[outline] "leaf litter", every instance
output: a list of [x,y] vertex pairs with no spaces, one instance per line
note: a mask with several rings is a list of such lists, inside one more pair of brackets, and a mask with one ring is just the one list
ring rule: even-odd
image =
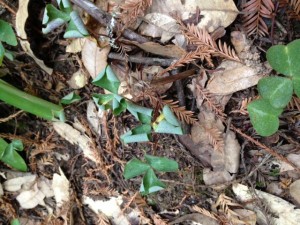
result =
[[[271,142],[255,135],[250,126],[246,106],[249,101],[255,98],[255,86],[259,79],[270,74],[271,69],[265,61],[261,50],[271,45],[264,43],[260,46],[241,31],[231,31],[231,44],[227,41],[229,34],[217,34],[221,41],[214,38],[214,31],[221,27],[227,27],[232,23],[240,25],[236,18],[239,12],[234,1],[168,0],[143,1],[133,0],[129,1],[94,1],[102,10],[119,14],[122,21],[126,21],[124,29],[131,27],[149,39],[124,40],[118,30],[115,44],[94,38],[77,39],[59,43],[67,48],[65,57],[72,57],[74,69],[65,76],[50,68],[34,55],[26,38],[26,13],[32,13],[21,7],[25,5],[20,3],[17,17],[16,30],[21,38],[21,48],[32,57],[42,69],[53,76],[31,78],[23,71],[22,78],[28,90],[32,91],[34,82],[42,89],[46,79],[50,88],[38,92],[51,99],[58,99],[74,89],[86,97],[90,95],[93,87],[89,84],[109,63],[122,83],[120,92],[133,101],[154,107],[156,114],[168,103],[182,121],[191,123],[191,132],[177,139],[167,135],[158,135],[151,144],[123,145],[119,136],[136,122],[127,114],[117,118],[96,108],[93,102],[68,106],[68,123],[55,122],[51,124],[41,121],[44,131],[40,134],[36,129],[22,139],[34,147],[28,151],[36,153],[30,164],[33,174],[27,173],[4,177],[1,181],[5,197],[11,192],[20,205],[21,210],[29,209],[44,216],[32,223],[37,224],[42,221],[51,224],[60,217],[65,225],[75,219],[80,224],[107,224],[111,221],[116,224],[171,224],[200,221],[204,224],[224,223],[241,224],[268,224],[271,216],[271,224],[296,224],[299,212],[294,207],[299,204],[298,142],[299,126],[295,125],[299,119],[297,113],[280,119],[281,123],[289,126],[288,130],[282,130],[276,142]],[[140,180],[124,181],[122,174],[125,163],[134,156],[141,157],[147,152],[176,159],[180,166],[179,174],[161,174],[162,180],[168,184],[168,188],[152,196],[143,197],[136,193]],[[180,97],[177,77],[185,66],[196,68],[195,72],[185,77],[184,84],[188,84],[190,90],[184,90],[185,95]],[[81,14],[89,29],[107,37],[105,29],[80,9]],[[263,27],[246,27],[247,33],[257,31],[259,35],[268,34],[262,22],[258,22]],[[171,59],[170,67],[154,65],[155,57]],[[187,101],[186,106],[197,114],[197,120],[186,108],[180,108],[183,98]],[[296,98],[288,110],[299,111]],[[271,152],[276,158],[274,164],[265,154]],[[258,188],[277,193],[278,197],[262,192]],[[292,145],[289,151],[281,147],[282,143],[288,143]],[[163,84],[156,84],[155,80],[163,77],[167,81]],[[113,52],[118,52],[122,61],[112,58]],[[130,62],[132,56],[142,59],[137,63]],[[72,158],[60,157],[62,149]],[[271,3],[265,0],[262,4],[272,10]],[[53,87],[58,87],[60,82],[63,86],[53,91]],[[77,211],[77,216],[70,214],[72,210]],[[178,96],[180,106],[174,101]],[[147,62],[144,57],[149,57],[152,61]],[[83,209],[82,204],[87,205],[89,209]],[[166,93],[168,100],[161,98]],[[4,138],[13,138],[12,134]],[[231,189],[234,194],[226,192]],[[250,8],[242,7],[244,11]]]

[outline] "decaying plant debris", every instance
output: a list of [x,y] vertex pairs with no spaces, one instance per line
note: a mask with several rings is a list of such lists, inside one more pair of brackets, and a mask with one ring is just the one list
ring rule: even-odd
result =
[[[82,19],[90,36],[76,39],[62,39],[66,27],[61,27],[46,35],[42,34],[42,23],[45,6],[50,1],[16,0],[10,1],[0,0],[0,17],[12,24],[18,37],[19,47],[8,49],[15,54],[15,61],[5,60],[0,70],[0,77],[28,93],[58,103],[62,97],[73,91],[82,97],[81,101],[65,107],[67,122],[47,122],[0,102],[0,137],[9,140],[19,139],[23,142],[26,152],[23,156],[30,170],[25,173],[17,172],[1,163],[0,168],[0,224],[9,224],[15,217],[23,224],[187,224],[192,222],[204,224],[296,225],[299,221],[300,153],[299,137],[300,101],[295,95],[280,117],[280,130],[270,137],[261,137],[256,134],[250,122],[247,104],[258,98],[256,86],[259,80],[275,73],[267,62],[265,53],[273,44],[286,44],[299,37],[300,0],[249,0],[245,1],[165,0],[69,0]],[[94,86],[91,81],[109,65],[120,82],[118,94],[138,105],[153,109],[153,125],[157,122],[164,107],[168,105],[180,122],[185,134],[181,136],[155,133],[150,142],[127,144],[122,143],[122,135],[136,126],[137,122],[131,114],[125,113],[116,116],[110,111],[100,110],[92,100],[93,93],[111,94],[108,90]],[[123,175],[126,162],[135,157],[141,160],[147,154],[164,157],[177,161],[179,168],[178,173],[158,173],[159,179],[168,186],[159,192],[144,196],[139,191],[142,177],[126,180]]]

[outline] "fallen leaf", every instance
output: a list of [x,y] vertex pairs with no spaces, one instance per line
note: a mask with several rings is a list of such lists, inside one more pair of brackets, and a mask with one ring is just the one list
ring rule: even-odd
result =
[[97,151],[92,149],[90,141],[90,139],[86,136],[82,134],[77,130],[71,126],[65,123],[61,122],[53,122],[53,127],[54,129],[59,135],[72,144],[74,144],[78,145],[83,152],[84,156],[89,159],[98,164],[100,162],[99,160],[99,156]]
[[37,58],[34,54],[30,46],[30,44],[27,40],[27,35],[25,29],[25,24],[27,20],[28,16],[28,8],[29,0],[19,0],[19,6],[18,10],[16,14],[16,27],[15,25],[17,35],[19,36],[19,41],[21,46],[25,53],[32,57],[37,64],[46,72],[50,75],[52,74],[53,70],[45,65],[43,61]]
[[250,210],[244,209],[233,209],[234,212],[238,214],[239,219],[245,223],[245,224],[250,225],[256,225],[256,220],[257,218],[255,212],[254,212]]
[[28,175],[27,173],[23,175],[25,176],[16,177],[16,178],[9,179],[3,183],[4,189],[11,192],[19,191],[23,188],[27,189],[27,187],[31,187],[32,185],[35,181],[37,177],[36,175]]
[[238,62],[226,60],[224,61],[217,67],[216,72],[213,73],[211,78],[208,83],[207,88],[210,93],[218,95],[228,95],[238,91],[246,89],[253,86],[257,84],[258,82],[263,76],[262,74],[258,74],[256,68],[252,68]]
[[154,0],[149,10],[150,13],[153,12],[169,15],[172,13],[176,12],[182,20],[186,20],[194,14],[198,6],[200,10],[201,19],[197,26],[200,28],[206,28],[210,33],[219,27],[226,27],[230,25],[235,19],[239,12],[234,3],[234,1],[230,0],[225,1],[223,0],[216,0],[212,1],[202,0],[187,0],[183,1],[179,0]]
[[87,83],[88,82],[88,78],[87,75],[83,69],[79,69],[79,70],[75,72],[72,76],[67,82],[71,88],[75,89],[79,89],[84,87]]
[[21,192],[16,198],[22,208],[26,209],[30,209],[34,208],[38,205],[46,206],[44,200],[45,196],[38,188],[36,183],[31,190]]
[[91,38],[86,38],[82,50],[82,60],[85,67],[93,79],[103,70],[104,70],[107,65],[107,60],[108,54],[110,51],[110,47],[109,45],[103,48],[99,48],[97,45],[97,41]]
[[[286,158],[298,168],[300,168],[300,154],[291,153],[287,155]],[[280,173],[282,173],[288,171],[293,171],[295,170],[294,167],[293,167],[289,164],[285,162],[281,161],[279,162],[280,164]]]
[[[257,218],[257,223],[261,225],[266,225],[270,223],[267,221],[272,221],[272,225],[298,225],[300,216],[300,209],[297,209],[296,206],[280,198],[262,191],[256,190],[250,190],[247,186],[240,184],[233,184],[232,189],[238,200],[242,202],[243,206],[247,208],[256,212]],[[262,213],[260,209],[262,207],[257,207],[258,203],[254,200],[258,198],[263,202],[265,208],[267,208],[268,215],[265,215],[266,211],[265,209]],[[265,217],[268,216],[268,218]]]
[[61,169],[59,167],[60,175],[56,173],[53,174],[52,188],[54,193],[54,195],[57,205],[58,208],[60,208],[64,203],[69,202],[70,198],[69,193],[69,186],[70,184],[68,180]]
[[92,100],[88,102],[87,107],[87,112],[86,114],[88,122],[91,127],[95,133],[97,133],[100,137],[101,135],[101,129],[102,119],[104,115],[103,114],[104,112],[100,109],[97,108],[93,100]]
[[72,40],[70,44],[66,47],[66,52],[71,53],[76,53],[81,52],[86,39],[87,38],[76,38]]
[[136,43],[134,42],[135,45],[147,52],[158,55],[173,58],[181,58],[186,52],[184,49],[176,45],[168,45],[164,46],[154,42],[148,42],[140,44],[141,43]]
[[289,190],[290,194],[299,206],[300,204],[300,180],[298,180],[294,181],[289,187]]

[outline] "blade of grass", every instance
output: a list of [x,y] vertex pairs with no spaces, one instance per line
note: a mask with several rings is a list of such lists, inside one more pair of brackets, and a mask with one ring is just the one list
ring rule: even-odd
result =
[[11,85],[0,79],[0,100],[1,100],[8,104],[40,117],[48,120],[55,121],[59,120],[61,121],[65,121],[65,117],[64,112],[62,106],[60,106],[42,99],[31,95],[24,92],[16,88]]

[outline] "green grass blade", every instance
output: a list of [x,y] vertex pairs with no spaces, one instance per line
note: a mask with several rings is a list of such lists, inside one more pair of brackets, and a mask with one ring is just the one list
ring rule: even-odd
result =
[[22,91],[16,88],[0,79],[0,100],[1,100],[8,104],[40,117],[48,120],[55,121],[59,120],[64,122],[65,120],[64,112],[62,106],[57,105],[37,97],[33,96]]

